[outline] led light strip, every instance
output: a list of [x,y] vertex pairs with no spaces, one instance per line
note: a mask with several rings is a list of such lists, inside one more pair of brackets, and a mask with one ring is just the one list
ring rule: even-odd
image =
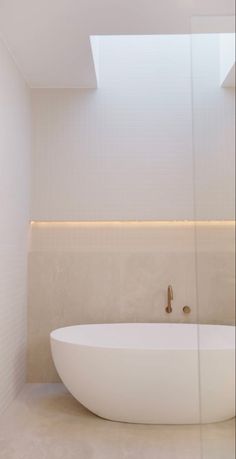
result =
[[140,226],[144,227],[167,226],[195,226],[193,225],[202,226],[235,226],[235,220],[200,220],[196,221],[190,220],[174,220],[172,221],[31,221],[31,226],[82,226],[80,227],[97,226],[103,227],[112,226]]

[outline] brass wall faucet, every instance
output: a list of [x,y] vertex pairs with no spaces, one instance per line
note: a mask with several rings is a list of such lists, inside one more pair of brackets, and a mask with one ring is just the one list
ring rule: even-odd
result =
[[171,285],[169,285],[167,291],[167,299],[168,303],[165,309],[167,313],[171,313],[172,312],[172,308],[171,303],[173,299],[173,290]]

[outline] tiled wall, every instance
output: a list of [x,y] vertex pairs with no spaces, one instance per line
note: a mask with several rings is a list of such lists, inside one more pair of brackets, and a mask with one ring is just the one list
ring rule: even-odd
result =
[[27,317],[26,313],[27,291],[27,257],[29,226],[29,171],[30,149],[30,98],[29,91],[4,45],[0,41],[0,175],[0,413],[4,410],[21,388],[26,378],[25,370],[26,354],[26,323]]
[[[154,223],[33,223],[29,266],[29,324],[28,379],[33,382],[46,381],[57,381],[57,376],[50,356],[49,335],[50,331],[59,327],[82,323],[121,322],[194,322],[230,324],[234,319],[233,253],[234,235],[234,226],[230,224],[200,224],[197,228],[198,243],[201,247],[198,260],[195,259],[195,231],[193,223]],[[165,310],[167,285],[172,284],[174,292],[173,313],[167,317]],[[198,312],[196,301],[196,260],[199,268],[202,296]],[[187,304],[193,309],[190,315],[183,315],[182,308]]]
[[195,195],[194,200],[196,220],[226,220],[235,218],[235,101],[235,88],[221,88],[220,83],[220,34],[192,34],[191,42],[192,46],[192,88],[193,150],[194,172],[194,183]]
[[99,88],[96,90],[79,90],[73,89],[63,90],[33,90],[32,95],[32,105],[33,125],[32,198],[31,219],[36,220],[170,220],[193,219],[193,199],[192,190],[193,182],[192,153],[190,35],[173,36],[100,37]]
[[200,34],[191,36],[119,37],[100,38],[100,85],[98,90],[33,90],[32,96],[33,131],[32,192],[31,218],[37,220],[187,220],[225,220],[234,219],[234,129],[235,125],[234,102],[234,90],[221,88],[219,77],[220,62],[219,37],[215,34]]

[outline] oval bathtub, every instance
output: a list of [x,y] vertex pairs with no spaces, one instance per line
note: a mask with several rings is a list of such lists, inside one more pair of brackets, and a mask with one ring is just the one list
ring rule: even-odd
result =
[[51,347],[54,362],[59,375],[65,385],[74,397],[96,415],[114,421],[155,424],[186,424],[207,423],[221,421],[231,418],[235,415],[234,390],[234,369],[235,327],[227,326],[180,324],[104,324],[100,325],[80,325],[58,329],[51,332]]

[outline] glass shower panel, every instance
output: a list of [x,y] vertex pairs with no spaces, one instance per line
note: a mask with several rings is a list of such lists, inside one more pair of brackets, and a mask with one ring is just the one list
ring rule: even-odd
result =
[[[235,301],[234,297],[235,287],[235,216],[234,212],[235,206],[235,89],[234,85],[235,47],[234,21],[232,17],[193,17],[192,22],[191,48],[192,64],[192,95],[193,129],[194,173],[195,238],[196,273],[198,324],[200,405],[202,459],[235,459],[234,390]],[[212,421],[221,421],[216,424]]]

